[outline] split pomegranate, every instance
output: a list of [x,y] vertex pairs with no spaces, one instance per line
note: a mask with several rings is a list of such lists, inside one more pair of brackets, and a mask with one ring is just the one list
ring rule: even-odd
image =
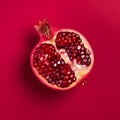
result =
[[92,48],[86,39],[82,34],[75,30],[69,29],[56,29],[51,27],[46,20],[44,20],[39,22],[39,24],[34,26],[40,36],[40,40],[36,46],[34,48],[31,54],[30,61],[32,70],[37,77],[39,81],[40,81],[47,86],[54,89],[59,90],[66,90],[71,88],[75,86],[79,83],[82,82],[83,78],[88,75],[88,74],[91,70],[93,66],[94,60]]

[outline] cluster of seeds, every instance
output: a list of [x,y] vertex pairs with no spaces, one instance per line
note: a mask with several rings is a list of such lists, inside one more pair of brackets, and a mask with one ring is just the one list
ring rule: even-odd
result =
[[79,35],[73,32],[59,32],[57,35],[55,42],[56,42],[56,47],[59,49],[65,49],[65,51],[66,51],[68,55],[70,60],[73,61],[75,58],[77,62],[77,63],[82,65],[86,65],[89,66],[91,62],[91,60],[90,56],[91,52],[86,48],[85,48],[84,44],[83,44],[81,39]]
[[51,84],[59,86],[57,87],[63,87],[61,88],[67,87],[72,83],[76,81],[75,73],[72,70],[69,64],[66,64],[64,60],[61,58],[60,54],[56,52],[55,47],[51,44],[43,43],[39,45],[36,49],[33,55],[33,65],[34,67],[42,77],[43,77]]

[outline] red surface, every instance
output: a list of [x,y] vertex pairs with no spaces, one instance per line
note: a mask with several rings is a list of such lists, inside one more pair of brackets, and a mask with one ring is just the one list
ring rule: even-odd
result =
[[[0,3],[0,33],[1,37],[0,52],[1,57],[0,62],[0,120],[66,120],[120,120],[120,92],[120,79],[119,75],[120,63],[119,64],[120,58],[119,50],[120,40],[120,0],[86,0],[80,1],[76,0],[64,1],[65,0],[57,1],[53,1],[45,0],[41,1],[33,0],[26,0],[15,1],[5,0]],[[36,78],[31,71],[29,64],[29,56],[31,51],[33,47],[37,42],[39,38],[36,32],[32,26],[37,23],[37,21],[42,19],[47,18],[50,23],[54,26],[59,28],[68,27],[75,29],[79,31],[84,34],[91,44],[94,51],[95,57],[95,63],[94,68],[90,75],[86,78],[87,82],[87,86],[83,87],[79,85],[73,89],[69,91],[63,93],[52,91],[46,88],[42,85],[37,82]]]

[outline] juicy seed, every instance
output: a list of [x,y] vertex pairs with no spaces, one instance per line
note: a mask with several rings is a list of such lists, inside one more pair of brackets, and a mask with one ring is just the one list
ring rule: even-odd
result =
[[77,50],[80,50],[81,46],[79,44],[77,47]]
[[63,81],[61,80],[59,80],[60,85]]
[[67,81],[70,83],[73,81],[69,80]]
[[52,79],[50,77],[48,80],[49,83],[52,83]]
[[59,66],[60,62],[60,61],[58,61],[57,63]]
[[57,65],[55,62],[53,66],[56,67]]

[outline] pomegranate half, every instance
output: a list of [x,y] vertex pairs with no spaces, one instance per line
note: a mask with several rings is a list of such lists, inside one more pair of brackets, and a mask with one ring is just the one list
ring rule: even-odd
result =
[[87,40],[80,32],[76,31],[77,30],[62,28],[64,29],[56,29],[50,26],[45,18],[44,20],[39,22],[38,25],[34,26],[40,36],[40,40],[34,48],[31,53],[30,60],[31,67],[34,73],[37,77],[39,81],[40,81],[45,85],[56,90],[67,90],[74,87],[75,86],[79,83],[82,82],[83,78],[86,77],[91,70],[93,66],[94,62],[94,58],[93,51],[90,45]]

